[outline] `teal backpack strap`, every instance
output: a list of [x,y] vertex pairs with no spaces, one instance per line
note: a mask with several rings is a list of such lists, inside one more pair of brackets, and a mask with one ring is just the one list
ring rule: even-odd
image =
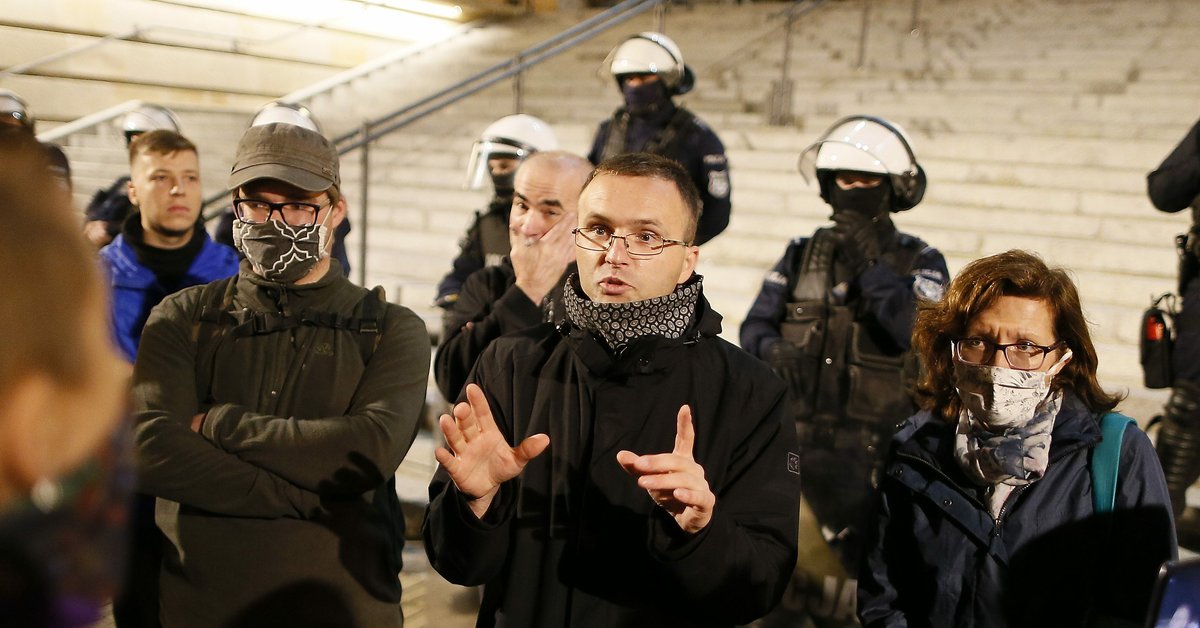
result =
[[1120,453],[1124,432],[1129,425],[1136,423],[1131,418],[1115,412],[1105,413],[1101,420],[1102,441],[1092,450],[1091,468],[1094,510],[1098,513],[1107,513],[1114,509],[1120,458]]

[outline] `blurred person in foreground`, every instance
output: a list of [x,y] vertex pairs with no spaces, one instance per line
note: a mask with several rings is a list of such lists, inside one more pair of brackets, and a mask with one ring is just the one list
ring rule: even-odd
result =
[[124,568],[124,527],[132,480],[127,426],[121,424],[128,374],[111,342],[106,322],[107,297],[89,249],[80,234],[67,191],[57,185],[44,148],[30,136],[0,136],[0,252],[0,263],[10,270],[0,304],[0,472],[0,625],[28,627],[90,626],[100,619],[100,608],[115,594]]
[[[859,581],[858,615],[865,626],[1078,626],[1113,621],[1139,625],[1144,618],[1159,565],[1177,554],[1170,504],[1161,467],[1146,435],[1125,417],[1112,412],[1122,397],[1104,392],[1097,380],[1097,358],[1075,286],[1066,272],[1025,251],[1010,251],[973,261],[953,280],[943,300],[923,306],[916,317],[913,344],[926,369],[918,389],[924,410],[907,420],[895,437],[884,469],[877,521]],[[1119,454],[1102,470],[1105,451]]]

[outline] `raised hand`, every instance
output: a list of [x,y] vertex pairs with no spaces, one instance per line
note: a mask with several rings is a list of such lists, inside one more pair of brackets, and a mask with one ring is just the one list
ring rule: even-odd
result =
[[516,278],[515,283],[535,304],[541,303],[547,294],[558,282],[566,268],[575,258],[574,236],[571,231],[575,223],[565,215],[559,217],[558,221],[539,238],[527,238],[514,231],[510,232],[511,249],[510,256]]
[[547,434],[537,434],[527,437],[516,447],[511,447],[495,423],[483,391],[476,384],[468,384],[466,390],[467,401],[456,405],[450,414],[440,415],[439,424],[449,448],[437,448],[435,456],[440,465],[445,469],[461,493],[468,498],[471,510],[478,517],[483,517],[502,483],[519,475],[529,461],[541,454],[550,443]]
[[617,453],[617,461],[632,476],[636,478],[639,486],[646,490],[653,501],[670,513],[681,529],[691,534],[696,533],[705,528],[711,520],[716,498],[706,481],[703,467],[694,461],[693,454],[695,435],[690,407],[684,404],[677,414],[677,432],[673,452],[666,454],[638,455],[625,449]]

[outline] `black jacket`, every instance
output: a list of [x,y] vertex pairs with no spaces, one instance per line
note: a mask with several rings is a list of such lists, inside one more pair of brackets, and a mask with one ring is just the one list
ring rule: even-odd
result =
[[[357,334],[348,329],[309,325],[248,335],[227,331],[208,340],[196,321],[207,304],[203,285],[173,294],[155,307],[144,329],[134,373],[135,434],[142,491],[157,496],[157,523],[167,537],[161,583],[162,618],[165,626],[288,625],[401,626],[399,570],[404,528],[392,477],[415,437],[428,377],[428,336],[421,318],[400,305],[386,304],[375,351],[364,358]],[[258,277],[243,260],[229,311],[267,313],[317,311],[350,319],[369,292],[344,278],[336,261],[317,283],[284,286]],[[194,413],[207,411],[199,434],[189,429]]]
[[1122,442],[1115,509],[1110,515],[1094,515],[1090,455],[1101,436],[1097,419],[1074,394],[1067,393],[1054,425],[1047,472],[1041,480],[1014,491],[994,521],[980,489],[968,479],[953,456],[955,427],[922,412],[909,419],[897,434],[881,484],[879,523],[859,580],[858,611],[865,627],[1082,626],[1091,613],[1139,623],[1143,620],[1159,565],[1176,555],[1175,536],[1163,473],[1147,436],[1137,428],[1128,427]]
[[[645,337],[634,341],[616,358],[589,333],[568,324],[540,326],[492,341],[471,376],[484,390],[499,427],[513,443],[539,431],[550,436],[550,447],[513,480],[503,485],[484,519],[475,518],[443,469],[438,471],[430,487],[431,500],[423,532],[430,561],[447,580],[466,585],[486,584],[478,626],[709,626],[745,623],[768,612],[779,600],[795,560],[799,476],[793,429],[785,401],[785,386],[764,365],[719,337],[720,317],[701,299],[693,328],[682,338]],[[642,454],[672,451],[677,411],[684,403],[692,406],[696,437],[694,452],[717,499],[710,525],[693,537],[686,536],[615,461],[621,448]]]
[[1148,193],[1153,204],[1160,210],[1166,212],[1177,212],[1191,205],[1200,193],[1200,122],[1197,122],[1157,169],[1151,172],[1147,177]]
[[533,303],[523,291],[515,285],[516,275],[510,259],[505,257],[499,265],[485,267],[471,274],[459,294],[443,315],[443,332],[434,363],[434,375],[439,389],[446,400],[453,401],[458,397],[475,362],[490,342],[503,335],[523,330],[543,322],[560,322],[566,314],[562,305],[562,287],[566,277],[575,272],[575,264],[571,263],[557,285],[540,304]]

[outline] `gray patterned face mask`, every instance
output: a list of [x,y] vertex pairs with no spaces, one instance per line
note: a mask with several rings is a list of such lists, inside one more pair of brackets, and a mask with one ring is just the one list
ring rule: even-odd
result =
[[[292,283],[304,277],[320,259],[326,256],[326,247],[330,231],[324,221],[319,225],[291,226],[272,219],[260,224],[248,223],[235,218],[233,229],[233,238],[236,248],[244,254],[256,273],[269,280],[285,284]],[[332,211],[325,216],[327,220]]]

